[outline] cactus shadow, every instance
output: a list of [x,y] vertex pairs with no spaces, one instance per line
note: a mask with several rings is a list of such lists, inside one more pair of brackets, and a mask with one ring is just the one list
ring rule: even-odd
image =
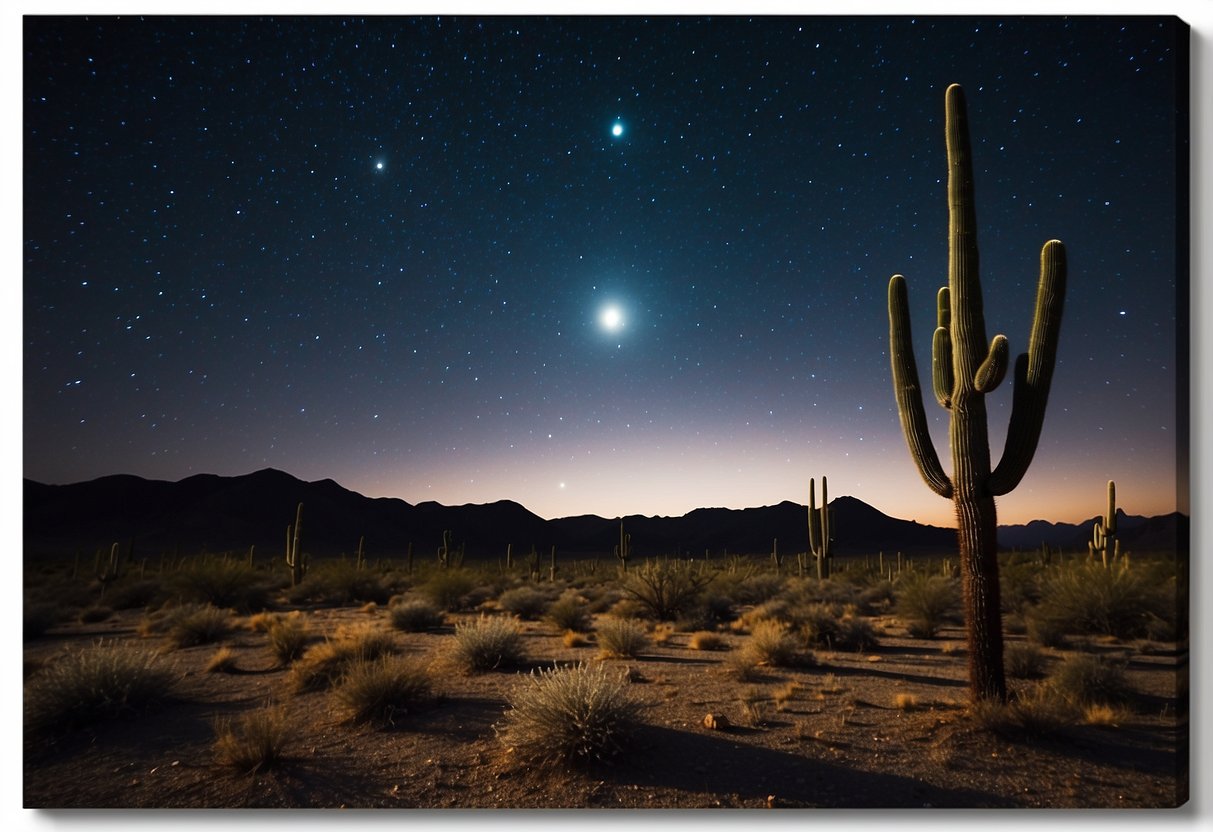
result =
[[962,787],[946,788],[902,775],[861,771],[815,757],[749,745],[734,731],[719,733],[649,726],[639,739],[639,747],[630,765],[602,773],[618,786],[633,785],[728,796],[745,801],[764,801],[773,794],[777,806],[793,808],[897,808],[908,807],[1005,808],[1019,805],[1011,798],[975,788]]

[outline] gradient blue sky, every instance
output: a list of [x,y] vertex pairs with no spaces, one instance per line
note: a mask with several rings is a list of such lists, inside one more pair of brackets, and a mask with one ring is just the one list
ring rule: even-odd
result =
[[[1162,19],[896,18],[455,20],[90,22],[27,19],[24,70],[23,476],[68,483],[120,471],[165,479],[277,467],[307,480],[328,477],[368,495],[457,503],[514,499],[542,516],[684,513],[696,507],[806,502],[809,477],[829,477],[831,497],[849,493],[894,516],[950,525],[952,507],[920,483],[901,436],[888,371],[886,284],[895,271],[908,276],[920,368],[928,365],[935,290],[947,279],[942,98],[948,82],[966,86],[973,137],[987,327],[1025,348],[1041,243],[1056,236],[1068,244],[1071,276],[1054,389],[1037,457],[1020,488],[1000,501],[1000,521],[1078,520],[1102,511],[1104,483],[1115,478],[1121,507],[1143,515],[1176,510],[1178,373],[1176,259],[1175,34]],[[999,450],[1012,394],[1007,383],[989,399],[992,447]],[[946,457],[946,414],[928,401],[937,442]],[[612,302],[622,309],[623,327],[608,332],[599,315]]]

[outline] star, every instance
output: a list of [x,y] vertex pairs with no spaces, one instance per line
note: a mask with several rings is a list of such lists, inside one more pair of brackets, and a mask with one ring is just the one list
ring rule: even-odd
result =
[[617,120],[613,125],[611,131],[612,136],[616,137],[620,137],[623,133],[624,129],[622,123]]
[[601,310],[599,317],[600,324],[607,330],[613,332],[618,331],[623,327],[624,321],[622,310],[617,306],[612,304],[605,307]]

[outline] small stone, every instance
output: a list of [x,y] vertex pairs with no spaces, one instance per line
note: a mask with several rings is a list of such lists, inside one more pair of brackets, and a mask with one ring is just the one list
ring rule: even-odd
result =
[[730,725],[729,720],[722,714],[708,713],[703,720],[704,727],[710,730],[727,730]]

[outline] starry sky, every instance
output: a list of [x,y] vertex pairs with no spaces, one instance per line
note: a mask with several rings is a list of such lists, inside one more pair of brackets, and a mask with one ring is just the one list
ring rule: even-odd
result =
[[[1026,349],[1042,243],[1056,237],[1067,243],[1070,279],[1056,373],[1038,452],[1022,484],[999,502],[1000,522],[1077,521],[1103,511],[1107,479],[1116,479],[1119,505],[1134,515],[1173,512],[1185,463],[1175,402],[1189,370],[1178,328],[1182,272],[1177,79],[1187,75],[1184,30],[1170,17],[469,17],[444,18],[25,17],[23,38],[22,427],[24,477],[61,484],[120,472],[173,481],[197,473],[237,475],[270,466],[372,495],[455,504],[513,499],[541,516],[679,515],[697,507],[807,502],[809,477],[828,477],[831,497],[850,494],[893,516],[950,526],[953,507],[922,484],[903,441],[890,378],[886,295],[890,274],[907,275],[919,371],[929,367],[936,290],[947,281],[943,90],[960,82],[970,105],[987,333],[1006,333],[1013,355]],[[987,399],[993,457],[1000,455],[1011,401],[1010,379]],[[947,414],[927,395],[933,434],[948,471]]]

